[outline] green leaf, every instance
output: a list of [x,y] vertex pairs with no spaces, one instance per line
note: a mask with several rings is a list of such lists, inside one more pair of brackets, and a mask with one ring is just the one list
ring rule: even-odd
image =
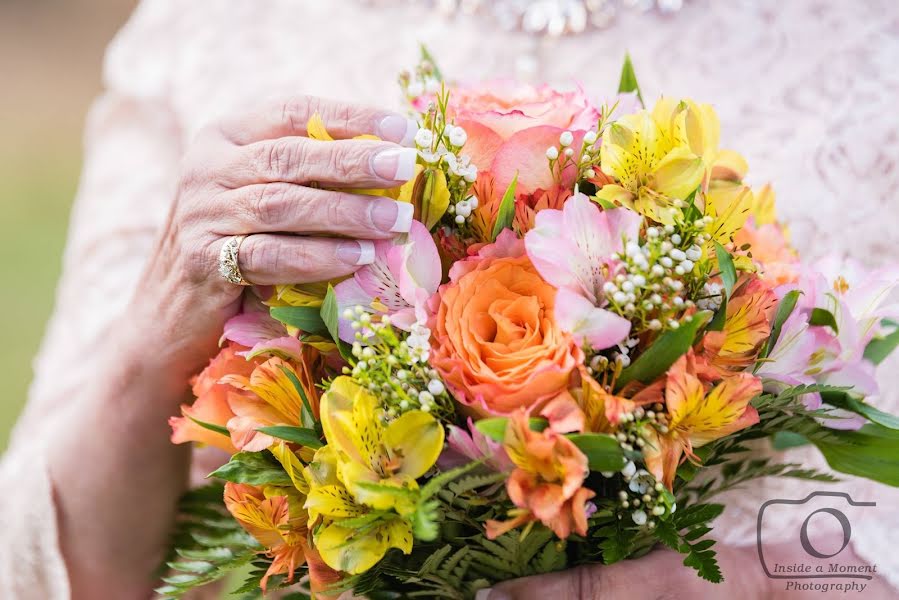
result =
[[316,335],[324,335],[329,332],[321,316],[319,307],[301,307],[287,306],[285,307],[274,307],[270,309],[270,313],[273,318],[289,326],[295,327],[305,333]]
[[518,172],[516,173],[506,190],[503,196],[493,228],[491,239],[495,241],[499,235],[504,229],[511,228],[514,219],[515,207],[515,192],[517,188]]
[[431,64],[433,68],[433,73],[435,77],[439,80],[443,81],[443,76],[438,64],[430,51],[424,43],[420,43],[420,52],[421,60]]
[[776,450],[781,451],[791,448],[800,447],[809,444],[809,441],[803,435],[789,431],[779,431],[772,437],[772,447]]
[[837,471],[866,478],[899,488],[899,435],[896,431],[871,422],[857,431],[832,430],[832,435],[825,439],[813,441],[833,469]]
[[272,426],[256,429],[258,431],[279,439],[298,444],[313,449],[318,449],[324,445],[318,434],[314,429],[293,426]]
[[207,477],[213,477],[236,483],[244,483],[254,485],[261,485],[266,484],[292,486],[292,481],[281,465],[276,459],[267,452],[239,452],[232,456],[230,461],[212,473]]
[[877,365],[884,361],[899,345],[899,324],[889,321],[884,321],[884,324],[892,325],[896,327],[891,333],[883,337],[872,339],[868,344],[864,352],[864,358]]
[[[507,417],[494,417],[492,418],[486,418],[475,422],[475,426],[482,434],[495,441],[502,442],[505,438],[505,433],[508,422]],[[531,418],[529,421],[529,428],[536,431],[543,431],[548,425],[547,419],[537,418]]]
[[828,310],[820,308],[814,308],[809,319],[809,324],[813,326],[824,326],[829,327],[836,333],[838,333],[838,325],[835,316]]
[[721,304],[709,324],[707,328],[710,331],[723,331],[726,322],[728,299],[726,295],[722,300]]
[[823,392],[821,395],[824,403],[855,413],[864,417],[870,421],[892,430],[899,430],[899,418],[891,414],[881,411],[867,403],[851,396],[845,392]]
[[798,290],[794,290],[787,293],[780,302],[777,309],[773,323],[772,329],[768,340],[766,346],[760,356],[760,358],[766,358],[774,347],[780,336],[783,325],[792,313],[796,305],[801,292]]
[[198,425],[208,430],[230,437],[230,433],[227,428],[219,425],[199,420],[193,417],[188,415],[189,419]]
[[668,330],[664,333],[628,367],[623,370],[617,382],[617,389],[621,389],[625,385],[634,380],[648,384],[667,371],[669,367],[690,349],[700,328],[710,321],[712,315],[711,311],[700,311],[683,321],[677,329]]
[[715,248],[719,269],[726,294],[726,298],[730,298],[737,280],[737,275],[735,266],[731,254],[719,243],[715,241]]
[[588,433],[589,434],[571,434],[567,436],[587,457],[590,470],[599,472],[608,471],[614,472],[619,471],[625,466],[626,461],[621,447],[616,439],[609,435]]
[[327,331],[335,342],[339,342],[339,317],[338,313],[339,309],[333,286],[329,284],[327,290],[324,300],[320,309],[320,316]]
[[301,420],[303,425],[308,428],[313,428],[316,424],[315,416],[310,405],[306,392],[294,371],[289,368],[285,365],[281,365],[280,369],[290,381],[300,397],[303,404],[303,409],[301,412]]
[[629,53],[626,53],[622,68],[618,92],[621,93],[627,93],[636,92],[638,98],[642,106],[646,106],[644,102],[639,86],[633,65]]

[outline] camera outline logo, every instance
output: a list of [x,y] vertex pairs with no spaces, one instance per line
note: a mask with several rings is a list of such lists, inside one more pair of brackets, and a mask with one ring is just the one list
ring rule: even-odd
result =
[[[847,548],[851,540],[852,532],[851,523],[845,513],[837,508],[825,507],[811,511],[804,520],[800,529],[800,537],[799,542],[804,551],[811,557],[819,559],[835,558]],[[806,574],[792,573],[778,574],[772,573],[765,559],[763,548],[762,531],[764,513],[769,506],[777,504],[799,506],[807,504],[816,497],[827,497],[844,499],[851,507],[876,507],[876,502],[856,502],[845,492],[816,491],[799,500],[783,499],[772,499],[763,503],[759,509],[757,521],[757,549],[760,563],[766,576],[771,579],[862,579],[869,580],[873,579],[873,575],[860,573],[826,573]],[[808,531],[809,523],[814,516],[820,514],[828,514],[838,522],[843,532],[843,542],[840,548],[831,554],[827,554],[817,549],[809,539]]]

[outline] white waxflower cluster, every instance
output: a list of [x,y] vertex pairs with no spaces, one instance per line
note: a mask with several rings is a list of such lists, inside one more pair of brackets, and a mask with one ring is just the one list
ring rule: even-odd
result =
[[565,131],[560,134],[559,144],[547,148],[545,154],[550,163],[550,169],[562,171],[570,164],[577,165],[578,179],[591,179],[596,176],[596,168],[600,160],[599,152],[596,145],[599,140],[599,135],[597,131],[592,130],[585,133],[583,139],[583,144],[578,155],[573,145],[575,140],[573,131]]
[[465,223],[470,217],[475,209],[477,209],[479,205],[478,197],[471,195],[462,200],[459,201],[454,204],[450,204],[447,211],[450,215],[454,215],[454,220],[456,224],[460,225]]
[[414,140],[422,160],[429,165],[442,165],[446,167],[449,175],[465,181],[469,184],[473,183],[477,180],[478,170],[477,166],[472,163],[469,156],[459,153],[467,140],[467,133],[462,127],[451,124],[445,124],[441,135],[436,134],[431,128],[421,127],[416,134]]
[[[632,521],[639,526],[656,527],[655,519],[674,512],[676,508],[674,498],[654,476],[645,469],[639,467],[632,461],[628,461],[619,473],[603,472],[603,476],[610,478],[620,475],[626,485],[625,489],[619,490],[619,518],[629,514]],[[628,453],[643,449],[646,444],[645,434],[652,429],[662,432],[668,432],[667,417],[662,404],[658,403],[647,409],[640,406],[632,412],[620,414],[621,428],[614,436],[623,450]]]
[[356,332],[356,339],[351,348],[352,361],[342,371],[378,397],[385,406],[385,417],[391,419],[409,410],[418,410],[452,416],[453,408],[452,401],[437,371],[428,365],[431,331],[422,323],[414,323],[408,333],[395,331],[388,315],[373,315],[360,306],[343,311],[343,316]]
[[554,162],[562,156],[569,159],[575,155],[575,149],[571,146],[574,142],[574,133],[571,131],[565,131],[560,134],[558,146],[551,146],[546,149],[546,157],[552,162]]
[[672,225],[647,227],[643,243],[633,239],[626,242],[622,253],[613,255],[612,259],[619,262],[618,267],[604,284],[602,290],[611,310],[635,323],[634,332],[639,333],[644,330],[660,331],[664,329],[677,329],[680,325],[678,317],[684,310],[695,305],[688,295],[686,282],[694,277],[696,266],[704,257],[703,245],[708,239],[704,231],[709,223],[708,217],[698,220],[690,227],[681,229],[682,234]]

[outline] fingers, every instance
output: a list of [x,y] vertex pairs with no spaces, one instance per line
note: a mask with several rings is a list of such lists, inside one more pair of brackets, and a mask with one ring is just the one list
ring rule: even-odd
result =
[[323,142],[301,137],[284,137],[279,139],[258,142],[235,149],[230,160],[225,162],[228,166],[219,174],[220,183],[233,188],[259,183],[280,182],[303,184],[314,182],[333,187],[377,188],[394,187],[408,180],[414,175],[417,152],[414,148],[404,148],[394,144],[368,140],[348,140],[332,142]]
[[750,599],[767,597],[767,578],[758,576],[757,564],[751,563],[753,549],[733,549],[723,546],[719,552],[719,560],[726,577],[724,583],[713,584],[703,580],[694,572],[683,565],[683,555],[667,550],[658,550],[636,560],[628,560],[610,565],[591,565],[555,573],[505,582],[492,589],[478,592],[477,600],[540,600],[559,598],[585,600],[630,600],[634,598],[720,598],[729,596]]
[[356,271],[360,266],[374,262],[374,243],[367,240],[349,240],[318,238],[307,238],[285,235],[257,234],[248,236],[242,243],[238,255],[240,272],[246,280],[256,285],[265,285],[318,282],[348,275]]
[[314,114],[319,114],[329,134],[336,139],[348,139],[362,135],[375,135],[384,140],[403,145],[411,145],[418,126],[414,121],[395,113],[374,108],[324,99],[311,96],[297,96],[292,98],[269,101],[253,112],[226,119],[220,124],[221,133],[229,140],[239,145],[289,136],[308,136],[307,123]]
[[221,235],[235,235],[250,232],[277,232],[301,234],[330,234],[362,239],[387,239],[410,230],[413,216],[413,205],[387,198],[361,195],[310,188],[288,183],[270,183],[253,185],[226,192],[219,201],[226,205],[226,214],[217,225]]

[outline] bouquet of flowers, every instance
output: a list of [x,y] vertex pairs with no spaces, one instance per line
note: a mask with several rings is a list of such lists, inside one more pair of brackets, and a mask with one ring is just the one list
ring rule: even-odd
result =
[[[255,290],[225,329],[220,353],[192,384],[197,400],[171,421],[174,442],[196,441],[229,451],[231,460],[209,476],[219,482],[186,494],[162,595],[174,598],[241,568],[248,597],[287,587],[291,598],[334,598],[346,591],[373,598],[436,597],[466,599],[501,580],[641,556],[660,543],[680,552],[700,577],[720,582],[709,525],[726,507],[709,501],[716,494],[765,475],[834,481],[830,474],[775,461],[751,440],[768,438],[775,448],[814,443],[834,470],[899,486],[899,420],[863,401],[877,392],[873,368],[899,344],[899,307],[885,303],[899,279],[895,271],[869,271],[845,261],[826,261],[812,268],[801,263],[775,213],[773,192],[744,185],[747,163],[738,153],[719,148],[719,122],[710,105],[665,97],[645,107],[629,60],[625,61],[618,96],[596,105],[579,89],[564,91],[508,81],[456,86],[446,82],[425,51],[417,69],[399,76],[402,88],[419,122],[417,175],[399,189],[365,191],[413,204],[415,220],[409,233],[376,244],[376,260],[345,280]],[[316,140],[332,139],[315,116],[307,128]]]

